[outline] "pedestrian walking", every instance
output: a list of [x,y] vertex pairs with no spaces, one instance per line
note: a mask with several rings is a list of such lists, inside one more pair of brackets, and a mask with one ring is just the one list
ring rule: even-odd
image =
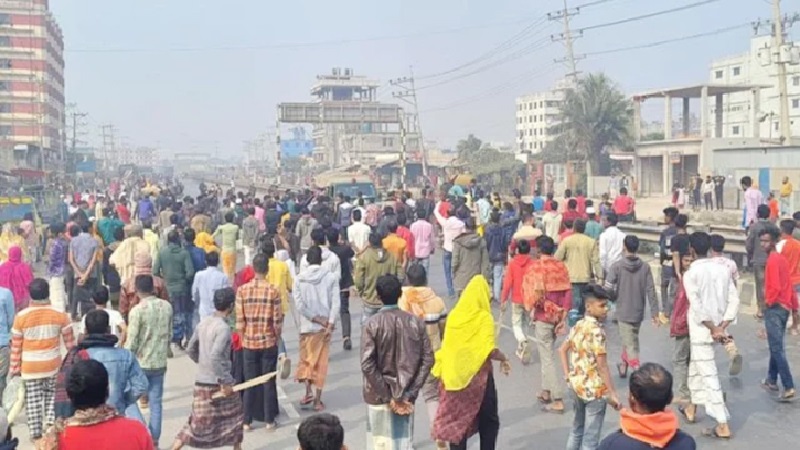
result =
[[340,315],[343,343],[344,350],[352,350],[351,333],[350,300],[350,291],[354,284],[353,273],[353,260],[355,256],[355,252],[350,245],[340,243],[338,233],[334,230],[328,231],[328,237],[329,249],[339,258],[341,272],[339,282]]
[[644,320],[645,307],[649,304],[653,324],[658,327],[660,312],[653,277],[650,266],[639,258],[638,251],[640,243],[638,237],[629,234],[624,241],[625,255],[623,259],[612,265],[610,270],[606,277],[604,287],[616,301],[616,315],[622,346],[622,361],[617,364],[618,373],[621,378],[626,378],[629,367],[636,371],[640,365],[639,353],[640,355],[639,334],[641,325]]
[[429,220],[428,210],[423,207],[418,207],[416,215],[416,220],[410,225],[410,231],[413,236],[415,263],[422,265],[425,269],[426,273],[429,273],[430,267],[430,258],[435,252],[435,245],[433,231],[433,226]]
[[584,287],[594,280],[603,280],[603,274],[601,269],[597,242],[584,234],[586,221],[579,219],[575,225],[575,234],[559,245],[555,254],[555,258],[565,263],[569,272],[573,295],[572,308],[575,312],[576,317],[582,316],[584,312],[583,297],[582,292]]
[[77,320],[94,307],[90,297],[98,285],[99,266],[97,257],[99,246],[97,241],[89,233],[89,225],[79,230],[75,224],[70,231],[72,238],[69,249],[69,260],[74,272],[75,278],[73,297],[73,302],[70,306],[70,313],[73,320]]
[[166,376],[168,355],[173,334],[173,307],[167,300],[156,297],[153,276],[149,275],[137,275],[134,281],[136,292],[141,301],[129,312],[128,334],[125,347],[135,355],[148,381],[147,402],[141,405],[149,407],[150,413],[148,428],[156,448],[160,439],[162,426],[164,381]]
[[154,295],[159,298],[169,301],[169,297],[165,282],[162,278],[152,275],[152,260],[148,249],[136,254],[134,257],[134,270],[131,277],[121,286],[120,297],[119,311],[127,321],[130,312],[141,300],[136,289],[135,280],[138,275],[147,275],[152,277],[154,288]]
[[198,312],[199,319],[202,320],[215,314],[216,310],[214,303],[215,294],[218,290],[231,287],[229,279],[219,268],[219,254],[215,252],[205,254],[205,260],[206,268],[196,273],[192,285],[191,292],[191,296],[194,307]]
[[322,248],[313,245],[306,254],[309,265],[298,273],[292,290],[295,306],[300,318],[300,356],[295,380],[306,385],[306,394],[300,402],[301,406],[312,406],[316,413],[326,409],[321,397],[327,375],[331,335],[340,309],[340,290],[338,277],[322,266]]
[[499,296],[501,311],[505,311],[509,297],[511,297],[512,309],[512,330],[518,345],[515,353],[522,363],[526,365],[530,363],[530,351],[528,339],[522,324],[529,320],[529,314],[526,313],[523,289],[523,283],[529,269],[532,265],[531,246],[527,240],[518,240],[516,247],[516,253],[510,261],[503,280],[501,295]]
[[398,309],[398,302],[402,294],[402,284],[395,275],[382,275],[375,281],[375,289],[378,301],[384,306],[364,324],[361,341],[361,368],[364,382],[363,389],[363,398],[368,408],[366,425],[369,443],[374,447],[398,450],[410,450],[414,448],[413,442],[414,404],[433,366],[434,358],[424,322],[416,317]]
[[[59,222],[51,225],[50,230],[51,243],[47,265],[47,274],[49,283],[51,288],[51,302],[54,307],[62,311],[66,311],[68,300],[65,281],[67,275],[66,266],[69,264],[68,259],[68,248],[69,244],[64,235],[66,230],[64,224]],[[68,273],[72,274],[71,269]]]
[[[739,305],[739,298],[729,269],[707,258],[711,242],[709,234],[695,231],[690,237],[691,248],[695,259],[688,271],[684,274],[683,279],[689,305],[688,314],[689,336],[691,347],[688,380],[688,384],[691,394],[691,404],[680,410],[688,422],[695,422],[698,404],[704,406],[707,414],[717,422],[715,427],[704,430],[703,434],[712,437],[728,439],[732,436],[728,423],[729,416],[718,375],[714,354],[714,344],[731,342],[726,328],[736,319]],[[740,356],[732,362],[729,372],[736,373],[741,369],[742,361]]]
[[31,439],[36,443],[42,436],[47,427],[55,422],[55,379],[61,363],[61,344],[65,346],[68,352],[74,345],[74,336],[70,319],[68,315],[55,309],[49,301],[49,285],[44,279],[38,278],[30,283],[29,290],[31,301],[30,305],[18,313],[14,320],[11,332],[10,366],[9,373],[11,377],[21,376],[25,386],[25,399],[27,423]]
[[467,285],[474,276],[479,275],[483,276],[488,282],[491,278],[489,255],[486,242],[477,232],[475,219],[470,217],[465,221],[465,231],[453,240],[452,266],[453,276],[453,285],[459,297]]
[[171,340],[174,345],[184,349],[192,335],[193,319],[195,305],[193,301],[189,286],[194,277],[194,265],[187,250],[180,245],[181,239],[178,231],[172,230],[168,235],[168,245],[159,251],[159,256],[153,267],[153,274],[164,279],[172,308],[173,312],[173,335]]
[[255,215],[255,208],[251,207],[246,209],[247,215],[243,221],[241,234],[244,251],[245,265],[248,265],[252,263],[252,258],[256,255],[258,238],[260,232],[259,227],[260,225]]
[[[254,256],[253,267],[256,276],[250,281],[237,289],[235,309],[236,331],[240,334],[243,351],[244,377],[246,381],[276,371],[278,360],[278,343],[282,334],[284,316],[279,291],[267,281],[269,262],[266,255],[261,254]],[[244,395],[244,430],[250,430],[254,420],[266,422],[268,431],[277,428],[276,417],[279,413],[276,383],[273,379],[262,385],[247,389]]]
[[759,244],[759,237],[762,230],[767,229],[777,230],[774,224],[768,220],[770,213],[768,205],[761,205],[757,206],[757,220],[751,224],[747,230],[747,236],[745,244],[747,255],[747,259],[751,262],[754,272],[756,297],[758,310],[755,317],[759,320],[763,319],[766,306],[765,304],[764,287],[765,270],[767,258],[767,254]]
[[23,256],[24,251],[21,247],[14,245],[8,251],[8,259],[0,265],[0,287],[8,289],[12,294],[15,310],[20,311],[28,306],[30,299],[30,295],[28,287],[33,279],[33,273],[30,265],[24,261]]
[[221,239],[221,259],[223,267],[223,272],[228,276],[230,280],[233,280],[236,270],[237,249],[236,245],[239,238],[240,232],[239,226],[234,223],[235,216],[232,211],[224,214],[225,223],[217,227],[212,236],[215,239]]
[[[195,377],[191,414],[188,421],[175,438],[172,449],[179,450],[185,446],[196,448],[216,448],[226,446],[233,446],[234,450],[242,449],[243,435],[244,413],[241,395],[231,391],[235,381],[232,375],[232,332],[227,320],[234,310],[235,292],[230,287],[215,290],[213,299],[214,311],[211,315],[204,317],[196,328],[187,348],[188,355],[197,365],[197,373]],[[214,398],[217,393],[222,393],[224,397]]]
[[572,304],[572,290],[567,267],[564,263],[554,258],[555,244],[549,236],[542,236],[536,239],[539,258],[533,260],[523,279],[523,295],[525,308],[534,322],[534,331],[541,364],[542,389],[537,395],[537,400],[544,405],[542,411],[551,413],[562,414],[565,410],[562,384],[556,373],[555,344],[557,337],[566,334],[568,313]]
[[449,443],[451,450],[467,449],[467,440],[475,433],[479,433],[481,450],[495,450],[500,425],[498,413],[498,401],[492,362],[499,361],[502,374],[509,375],[511,368],[509,360],[496,346],[495,336],[495,326],[490,307],[490,288],[483,276],[473,276],[447,320],[441,349],[437,352],[435,364],[431,372],[441,383],[439,404],[432,434],[435,439]]
[[435,205],[434,214],[438,223],[442,229],[443,235],[443,265],[448,294],[451,299],[456,297],[456,291],[454,287],[452,263],[453,255],[453,240],[465,231],[465,223],[455,215],[456,211],[455,206],[448,203],[447,209],[444,214],[441,212],[442,200]]
[[[779,391],[778,382],[779,377],[784,390],[778,397],[783,401],[793,400],[796,395],[792,375],[786,355],[785,336],[790,314],[795,325],[800,318],[798,314],[798,299],[792,284],[790,267],[787,258],[782,254],[775,251],[779,236],[772,228],[761,230],[759,237],[761,246],[768,255],[765,273],[765,299],[766,307],[764,319],[768,344],[770,355],[767,376],[762,384],[768,391],[775,392]],[[785,234],[791,235],[793,222],[788,220],[781,223]],[[786,246],[795,243],[785,243],[783,249],[789,253]]]
[[115,267],[120,276],[120,281],[123,286],[135,277],[135,256],[142,252],[150,253],[150,247],[143,238],[143,228],[139,225],[125,225],[124,230],[126,238],[120,245],[109,257],[109,263]]
[[568,337],[561,346],[559,350],[562,368],[566,376],[567,381],[574,395],[574,417],[570,434],[566,446],[567,450],[595,450],[599,445],[607,404],[617,409],[620,404],[613,381],[610,377],[607,359],[606,334],[603,323],[608,313],[608,304],[609,296],[603,288],[595,284],[590,284],[581,289],[585,306],[585,316],[572,328]]

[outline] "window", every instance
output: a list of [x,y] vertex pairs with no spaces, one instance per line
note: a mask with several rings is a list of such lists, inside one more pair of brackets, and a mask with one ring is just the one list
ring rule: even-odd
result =
[[6,13],[2,13],[1,15],[0,13],[0,25],[11,25],[11,15]]
[[722,79],[723,77],[723,71],[721,70],[717,70],[715,73],[715,78],[718,79]]
[[5,91],[9,90],[9,82],[5,81],[0,81],[0,91]]
[[528,118],[528,122],[531,123],[533,122],[533,116],[529,116]]
[[0,136],[8,136],[12,134],[12,127],[8,125],[0,125]]
[[732,134],[735,135],[739,135],[740,133],[740,126],[733,126],[732,129]]
[[800,86],[800,76],[794,76],[792,80],[793,86]]
[[533,109],[533,103],[528,103],[528,109]]
[[537,122],[537,116],[533,116],[533,121],[534,123]]
[[741,72],[741,67],[737,66],[738,67],[734,67],[732,71],[733,72],[733,76],[739,76]]
[[0,47],[11,47],[11,41],[10,36],[0,36]]
[[5,59],[0,59],[0,68],[9,69],[10,69],[12,65],[10,59],[7,59],[3,58]]
[[795,109],[800,108],[800,99],[792,99],[792,108]]

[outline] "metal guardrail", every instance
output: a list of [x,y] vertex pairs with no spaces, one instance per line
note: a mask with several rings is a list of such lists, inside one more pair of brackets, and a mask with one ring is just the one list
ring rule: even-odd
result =
[[[746,249],[745,245],[746,235],[743,229],[724,225],[690,224],[690,230],[697,231],[703,231],[720,234],[726,239],[725,252],[735,255],[746,255]],[[617,227],[623,232],[635,235],[642,241],[653,243],[658,243],[660,240],[660,235],[666,225],[654,225],[643,223],[620,222]]]

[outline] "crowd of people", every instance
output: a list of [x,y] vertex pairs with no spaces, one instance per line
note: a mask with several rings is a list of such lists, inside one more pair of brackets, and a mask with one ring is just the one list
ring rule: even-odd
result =
[[[299,336],[299,352],[293,378],[305,388],[299,406],[315,413],[297,429],[301,450],[344,449],[343,428],[323,400],[333,337],[340,328],[342,350],[352,351],[351,293],[361,300],[359,353],[369,442],[373,448],[411,449],[414,441],[413,425],[416,401],[422,396],[437,448],[466,449],[468,439],[478,433],[482,449],[495,449],[501,423],[493,364],[506,376],[513,364],[497,344],[497,330],[509,304],[516,359],[528,365],[533,351],[526,324],[532,325],[541,365],[541,388],[535,396],[546,414],[575,413],[566,449],[666,448],[676,450],[695,449],[694,438],[680,431],[677,416],[667,407],[674,402],[685,422],[694,423],[700,406],[716,423],[702,433],[722,440],[733,437],[714,355],[721,347],[729,359],[728,373],[735,377],[742,369],[742,357],[729,331],[739,310],[737,265],[724,255],[724,237],[687,231],[688,217],[673,206],[664,210],[666,226],[660,239],[660,292],[649,264],[639,257],[640,240],[619,230],[618,223],[635,219],[635,203],[624,187],[595,203],[579,190],[557,202],[552,192],[524,201],[518,191],[506,202],[497,193],[485,192],[474,183],[460,193],[425,189],[418,198],[401,191],[383,208],[358,198],[286,191],[257,198],[254,193],[213,191],[179,199],[166,190],[130,202],[124,197],[79,205],[66,223],[50,224],[44,276],[36,279],[24,258],[24,240],[12,240],[0,269],[0,363],[0,379],[22,377],[30,437],[42,448],[90,448],[149,449],[160,444],[165,379],[169,359],[181,351],[197,363],[190,418],[172,442],[172,448],[241,447],[246,432],[259,422],[274,431],[280,414],[276,378],[290,378],[293,364],[285,343],[284,322],[290,317]],[[750,227],[759,296],[759,318],[764,320],[771,360],[763,387],[788,402],[796,396],[783,341],[790,316],[798,327],[796,288],[800,292],[800,241],[795,240],[795,220],[761,224],[765,205],[759,205]],[[674,347],[672,370],[643,361],[638,335],[644,322],[669,327]],[[616,389],[608,356],[606,326],[618,326],[622,349],[615,366],[618,377],[629,378],[627,408]],[[602,440],[602,427],[608,405],[620,411],[621,429]],[[431,273],[441,270],[446,281],[446,294],[429,286]],[[430,263],[436,251],[443,252],[441,269]]]

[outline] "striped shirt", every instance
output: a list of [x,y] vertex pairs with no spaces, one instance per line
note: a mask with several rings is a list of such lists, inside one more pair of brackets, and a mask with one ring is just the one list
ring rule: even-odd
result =
[[61,345],[62,339],[67,350],[71,349],[74,344],[74,337],[71,322],[67,314],[60,312],[54,308],[49,303],[41,304],[32,303],[31,306],[19,312],[14,321],[11,332],[12,336],[10,373],[15,374],[20,373],[23,379],[38,379],[50,377],[56,375],[61,363]]
[[236,296],[235,308],[236,320],[236,329],[242,338],[242,346],[247,349],[258,350],[267,349],[276,346],[281,335],[284,316],[281,305],[281,297],[279,291],[265,280],[257,278],[238,288]]

